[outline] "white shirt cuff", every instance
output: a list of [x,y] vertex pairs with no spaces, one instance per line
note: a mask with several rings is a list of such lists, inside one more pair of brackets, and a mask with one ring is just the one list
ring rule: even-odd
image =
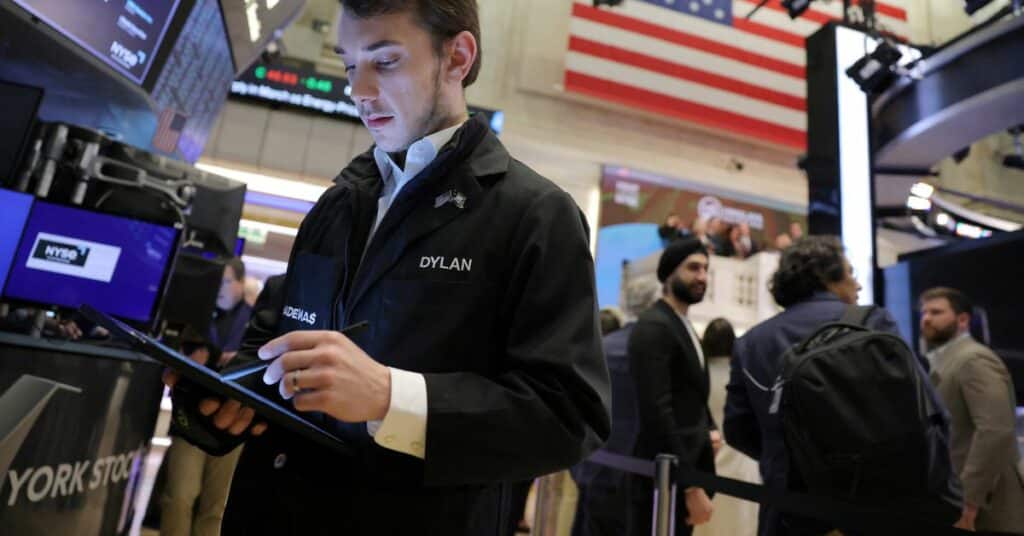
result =
[[414,456],[421,459],[425,459],[425,449],[427,418],[427,398],[425,378],[422,374],[391,368],[391,396],[389,410],[382,421],[367,421],[367,430],[377,444],[385,448]]

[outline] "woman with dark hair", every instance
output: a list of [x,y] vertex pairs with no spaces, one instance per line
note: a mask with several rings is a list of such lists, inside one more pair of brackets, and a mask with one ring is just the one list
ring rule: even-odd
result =
[[[710,384],[708,407],[715,423],[722,423],[726,391],[725,387],[729,377],[729,363],[736,337],[732,324],[726,318],[716,318],[709,323],[703,332],[702,345],[707,362]],[[753,536],[756,532],[758,509],[757,504],[718,493],[713,499],[715,514],[709,523],[695,528],[694,536],[728,535],[735,536]],[[718,435],[715,458],[716,473],[720,476],[748,482],[761,482],[756,461],[729,446]]]
[[[838,238],[827,236],[810,236],[801,239],[782,252],[779,267],[770,282],[770,290],[776,302],[786,310],[755,326],[735,343],[726,398],[723,426],[726,440],[730,446],[759,461],[761,474],[767,488],[783,491],[787,489],[788,459],[779,415],[768,412],[772,402],[770,387],[780,373],[783,355],[787,349],[806,338],[824,324],[837,321],[851,305],[856,304],[860,286],[855,279]],[[768,505],[760,509],[758,535],[763,536],[779,536],[793,534],[792,523],[785,522],[780,512]],[[872,312],[866,323],[870,329],[898,334],[895,322],[885,310],[879,308]],[[823,535],[833,527],[822,527]]]

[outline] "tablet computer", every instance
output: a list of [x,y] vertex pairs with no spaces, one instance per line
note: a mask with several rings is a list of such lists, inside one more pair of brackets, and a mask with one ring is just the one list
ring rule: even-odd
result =
[[272,424],[283,427],[323,446],[337,451],[351,452],[350,446],[339,438],[322,429],[273,399],[268,398],[196,362],[143,333],[112,317],[86,304],[81,306],[80,311],[86,318],[107,329],[113,336],[130,344],[133,349],[148,356],[179,373],[183,377],[225,399],[232,399],[252,408],[257,414]]

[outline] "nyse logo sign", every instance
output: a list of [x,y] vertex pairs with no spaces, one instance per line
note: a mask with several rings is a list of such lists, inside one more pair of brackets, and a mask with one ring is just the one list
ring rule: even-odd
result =
[[121,251],[119,247],[48,233],[38,233],[26,264],[26,268],[109,283],[114,273]]
[[79,246],[43,239],[38,240],[35,248],[32,254],[32,258],[38,259],[70,265],[84,267],[89,253],[90,248],[83,246]]

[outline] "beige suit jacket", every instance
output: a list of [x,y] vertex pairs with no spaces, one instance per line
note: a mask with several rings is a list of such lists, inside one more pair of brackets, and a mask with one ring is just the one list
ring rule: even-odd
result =
[[1020,458],[1015,431],[1015,400],[1011,378],[1005,365],[991,350],[968,336],[952,341],[941,353],[931,375],[939,393],[951,415],[951,453],[955,469],[959,472],[963,484],[965,500],[979,506],[976,529],[1024,534],[1024,476],[1021,472]]

